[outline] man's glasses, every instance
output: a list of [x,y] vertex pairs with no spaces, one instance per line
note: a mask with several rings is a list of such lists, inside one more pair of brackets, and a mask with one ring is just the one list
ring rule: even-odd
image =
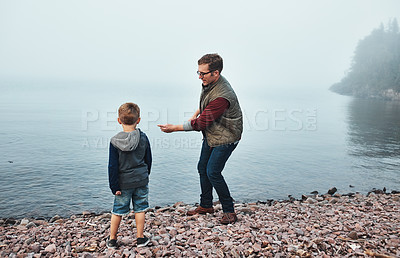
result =
[[206,73],[201,72],[197,71],[197,74],[202,77],[207,74],[211,73],[216,70],[212,70]]

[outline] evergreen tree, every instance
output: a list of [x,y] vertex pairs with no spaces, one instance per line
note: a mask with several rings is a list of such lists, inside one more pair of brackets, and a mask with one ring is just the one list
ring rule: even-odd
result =
[[363,97],[372,97],[385,98],[392,94],[400,93],[400,38],[399,27],[397,19],[390,19],[386,28],[382,23],[379,28],[373,30],[371,34],[360,40],[355,50],[354,55],[349,73],[339,83],[332,85],[331,90],[341,94]]
[[399,32],[399,26],[396,18],[394,18],[394,19],[390,21],[389,33],[390,32],[394,34],[400,33]]

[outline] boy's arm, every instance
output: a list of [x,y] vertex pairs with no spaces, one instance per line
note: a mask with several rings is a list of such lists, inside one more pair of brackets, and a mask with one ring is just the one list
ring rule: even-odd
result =
[[121,191],[119,184],[119,179],[118,175],[119,167],[119,161],[118,163],[119,158],[119,154],[117,149],[110,143],[109,154],[108,174],[109,178],[109,186],[111,190],[114,195],[119,191]]
[[147,164],[148,168],[148,171],[150,175],[152,163],[152,156],[150,144],[148,139],[146,135],[147,145],[147,146],[144,159],[146,164]]

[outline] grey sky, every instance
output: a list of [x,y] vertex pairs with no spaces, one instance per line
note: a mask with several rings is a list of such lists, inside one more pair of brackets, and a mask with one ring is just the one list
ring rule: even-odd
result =
[[150,84],[182,85],[196,78],[197,61],[204,53],[217,52],[224,58],[225,66],[223,73],[239,87],[285,87],[294,86],[327,87],[341,79],[345,70],[349,67],[355,46],[360,39],[367,35],[382,22],[386,23],[389,18],[399,17],[400,1],[396,0],[349,0],[225,1],[206,1],[197,2],[185,0],[136,1],[74,0],[65,1],[43,0],[28,1],[12,0],[0,0],[0,79],[42,79],[146,82]]

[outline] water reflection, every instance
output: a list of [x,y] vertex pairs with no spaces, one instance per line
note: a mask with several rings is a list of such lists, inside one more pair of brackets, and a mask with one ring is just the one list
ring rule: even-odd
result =
[[354,99],[349,105],[348,114],[348,143],[349,147],[348,149],[349,155],[355,156],[362,160],[361,166],[370,167],[376,166],[395,169],[395,166],[399,165],[400,149],[400,103],[392,101]]

